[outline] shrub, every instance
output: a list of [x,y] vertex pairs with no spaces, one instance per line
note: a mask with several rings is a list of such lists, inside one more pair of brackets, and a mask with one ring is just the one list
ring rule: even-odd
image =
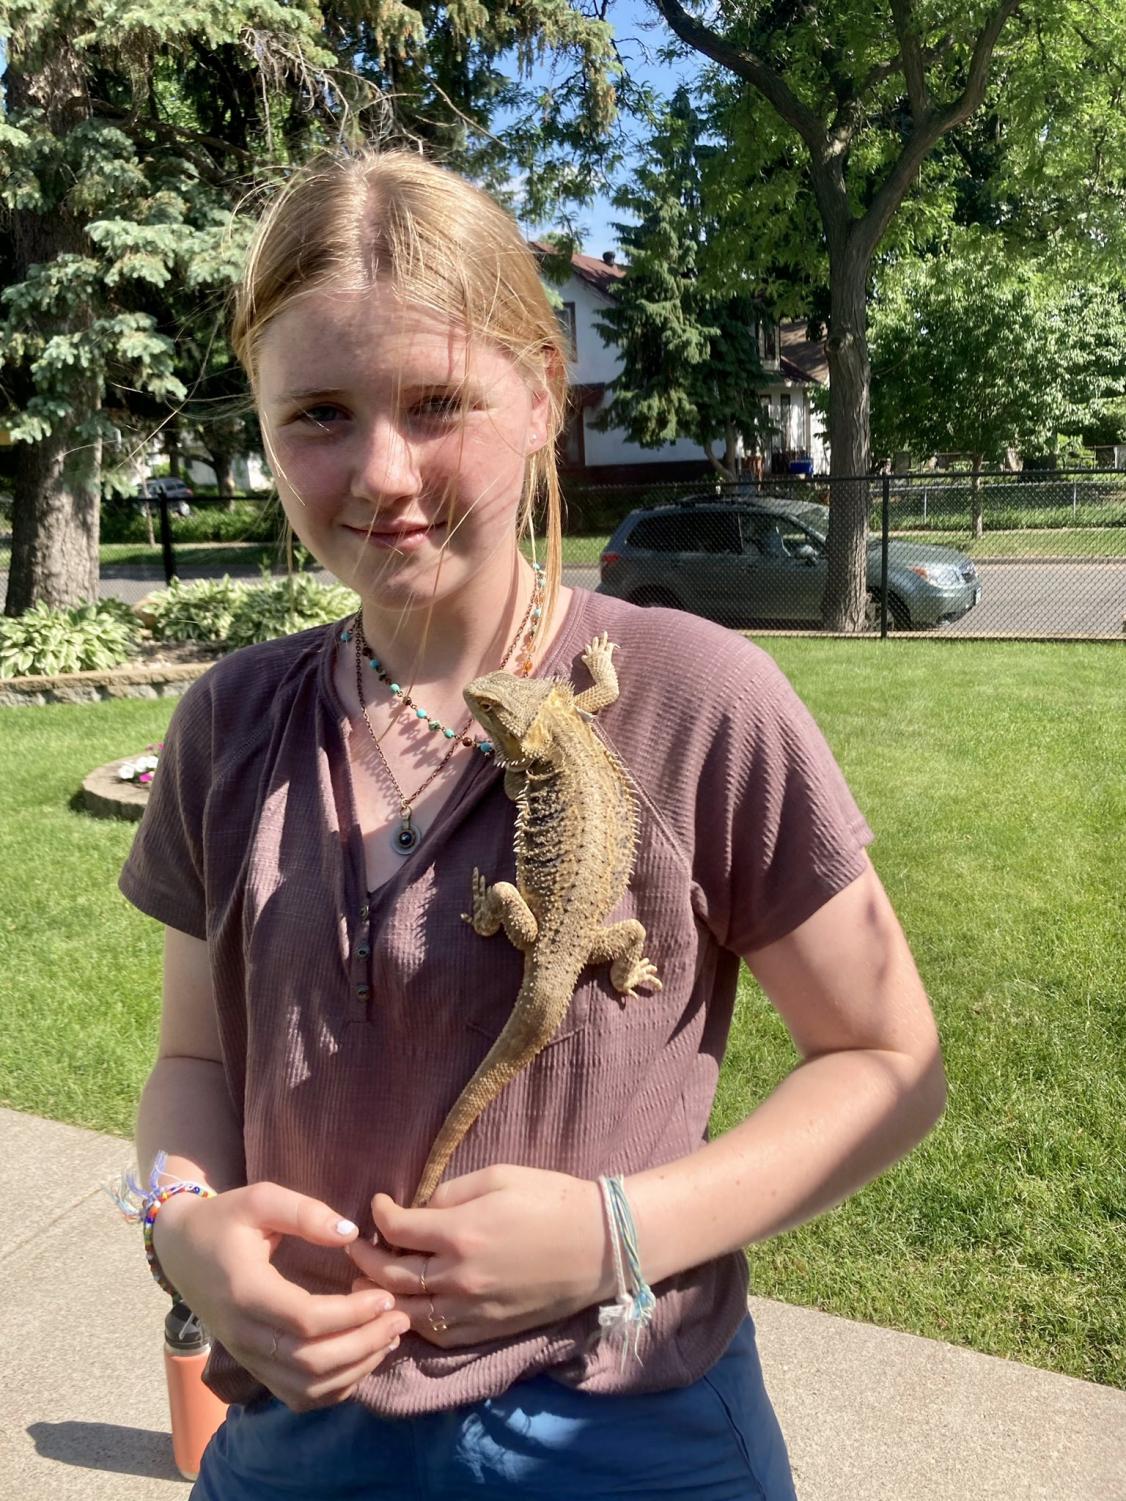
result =
[[295,574],[246,587],[231,627],[229,641],[232,646],[239,646],[287,635],[317,625],[328,624],[354,612],[358,607],[358,596],[343,585],[325,585],[306,574]]
[[50,675],[89,670],[104,670],[118,665],[136,654],[140,625],[127,606],[116,600],[106,600],[69,608],[52,607],[39,603],[18,617],[0,619],[0,677],[31,675]]
[[150,594],[144,606],[153,619],[152,632],[157,639],[172,641],[196,641],[219,645],[228,641],[237,606],[246,587],[225,576],[218,580],[202,580],[186,583],[174,579],[167,589]]
[[147,605],[154,619],[153,633],[163,640],[195,641],[233,647],[271,639],[342,618],[357,609],[357,596],[342,585],[326,585],[305,574],[273,579],[265,577],[259,585],[236,582],[227,577],[220,580],[201,580],[186,584],[176,581],[166,590],[151,595]]

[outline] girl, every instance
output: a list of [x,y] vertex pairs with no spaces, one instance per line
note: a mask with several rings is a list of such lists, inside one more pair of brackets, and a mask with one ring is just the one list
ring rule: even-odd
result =
[[[823,1213],[913,1147],[941,1113],[945,1090],[933,1020],[903,935],[864,850],[871,835],[817,729],[771,661],[741,637],[701,620],[561,587],[555,450],[565,403],[564,341],[517,225],[476,188],[412,155],[383,153],[318,165],[288,185],[258,229],[236,305],[234,345],[249,375],[285,514],[303,545],[362,598],[355,619],[237,652],[209,671],[179,705],[121,889],[167,928],[160,1052],[139,1107],[138,1157],[145,1172],[167,1152],[150,1240],[156,1267],[216,1336],[208,1383],[233,1406],[204,1460],[196,1498],[653,1496],[698,1501],[793,1497],[788,1460],[757,1366],[742,1247]],[[427,1207],[407,1208],[440,1122],[508,1018],[520,986],[523,959],[506,937],[483,938],[464,920],[476,877],[513,880],[513,803],[461,695],[466,683],[495,669],[591,686],[584,650],[606,632],[621,688],[595,727],[631,776],[640,824],[633,877],[612,919],[638,918],[659,983],[620,996],[603,964],[586,967],[553,1040],[476,1121]],[[781,1014],[803,1061],[740,1126],[710,1143],[706,1128],[743,958]],[[599,1307],[614,1303],[621,1240],[636,1253],[636,1343],[625,1355],[600,1334]],[[516,541],[546,505],[546,572],[527,565]]]

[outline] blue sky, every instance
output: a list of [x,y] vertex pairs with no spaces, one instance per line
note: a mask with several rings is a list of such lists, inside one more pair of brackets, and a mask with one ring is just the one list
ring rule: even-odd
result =
[[[699,73],[704,60],[697,57],[671,63],[658,61],[657,52],[672,39],[672,34],[654,5],[647,0],[613,0],[606,12],[618,40],[619,51],[632,79],[648,84],[667,97],[680,82],[688,82]],[[623,215],[610,204],[609,196],[600,196],[578,216],[584,228],[583,248],[586,253],[597,256],[616,245],[616,235],[610,224]],[[551,67],[543,66],[533,74],[532,81],[546,83],[551,79]],[[530,231],[546,229],[551,225],[529,226]]]

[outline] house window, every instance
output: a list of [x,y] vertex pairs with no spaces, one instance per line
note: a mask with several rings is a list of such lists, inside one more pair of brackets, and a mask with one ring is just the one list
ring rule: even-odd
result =
[[574,302],[564,302],[558,312],[557,316],[567,344],[568,356],[572,361],[577,358],[576,318],[576,308]]
[[787,392],[780,395],[780,415],[781,443],[783,448],[789,450],[794,446],[792,440],[793,434],[791,416],[791,397]]

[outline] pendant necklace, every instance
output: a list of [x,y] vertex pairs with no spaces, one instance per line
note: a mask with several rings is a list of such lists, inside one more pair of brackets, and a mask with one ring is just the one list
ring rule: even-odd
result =
[[[489,740],[471,738],[467,733],[472,722],[470,715],[459,730],[445,726],[423,708],[394,680],[364,638],[361,609],[348,627],[341,631],[339,639],[343,643],[354,641],[357,695],[364,721],[377,754],[396,793],[399,824],[391,839],[391,848],[400,855],[409,855],[421,843],[422,833],[412,821],[412,805],[443,771],[459,747],[475,748],[484,756],[491,756],[495,749]],[[440,732],[449,743],[447,753],[422,784],[408,796],[403,792],[385,755],[369,716],[364,694],[363,663],[366,656],[369,666],[388,687],[392,698],[401,702],[404,708],[413,709],[416,719],[427,722],[430,732]],[[504,669],[519,645],[523,648],[517,670],[519,676],[529,676],[533,666],[531,652],[542,615],[544,576],[542,565],[533,564],[534,580],[530,602],[498,670]]]

